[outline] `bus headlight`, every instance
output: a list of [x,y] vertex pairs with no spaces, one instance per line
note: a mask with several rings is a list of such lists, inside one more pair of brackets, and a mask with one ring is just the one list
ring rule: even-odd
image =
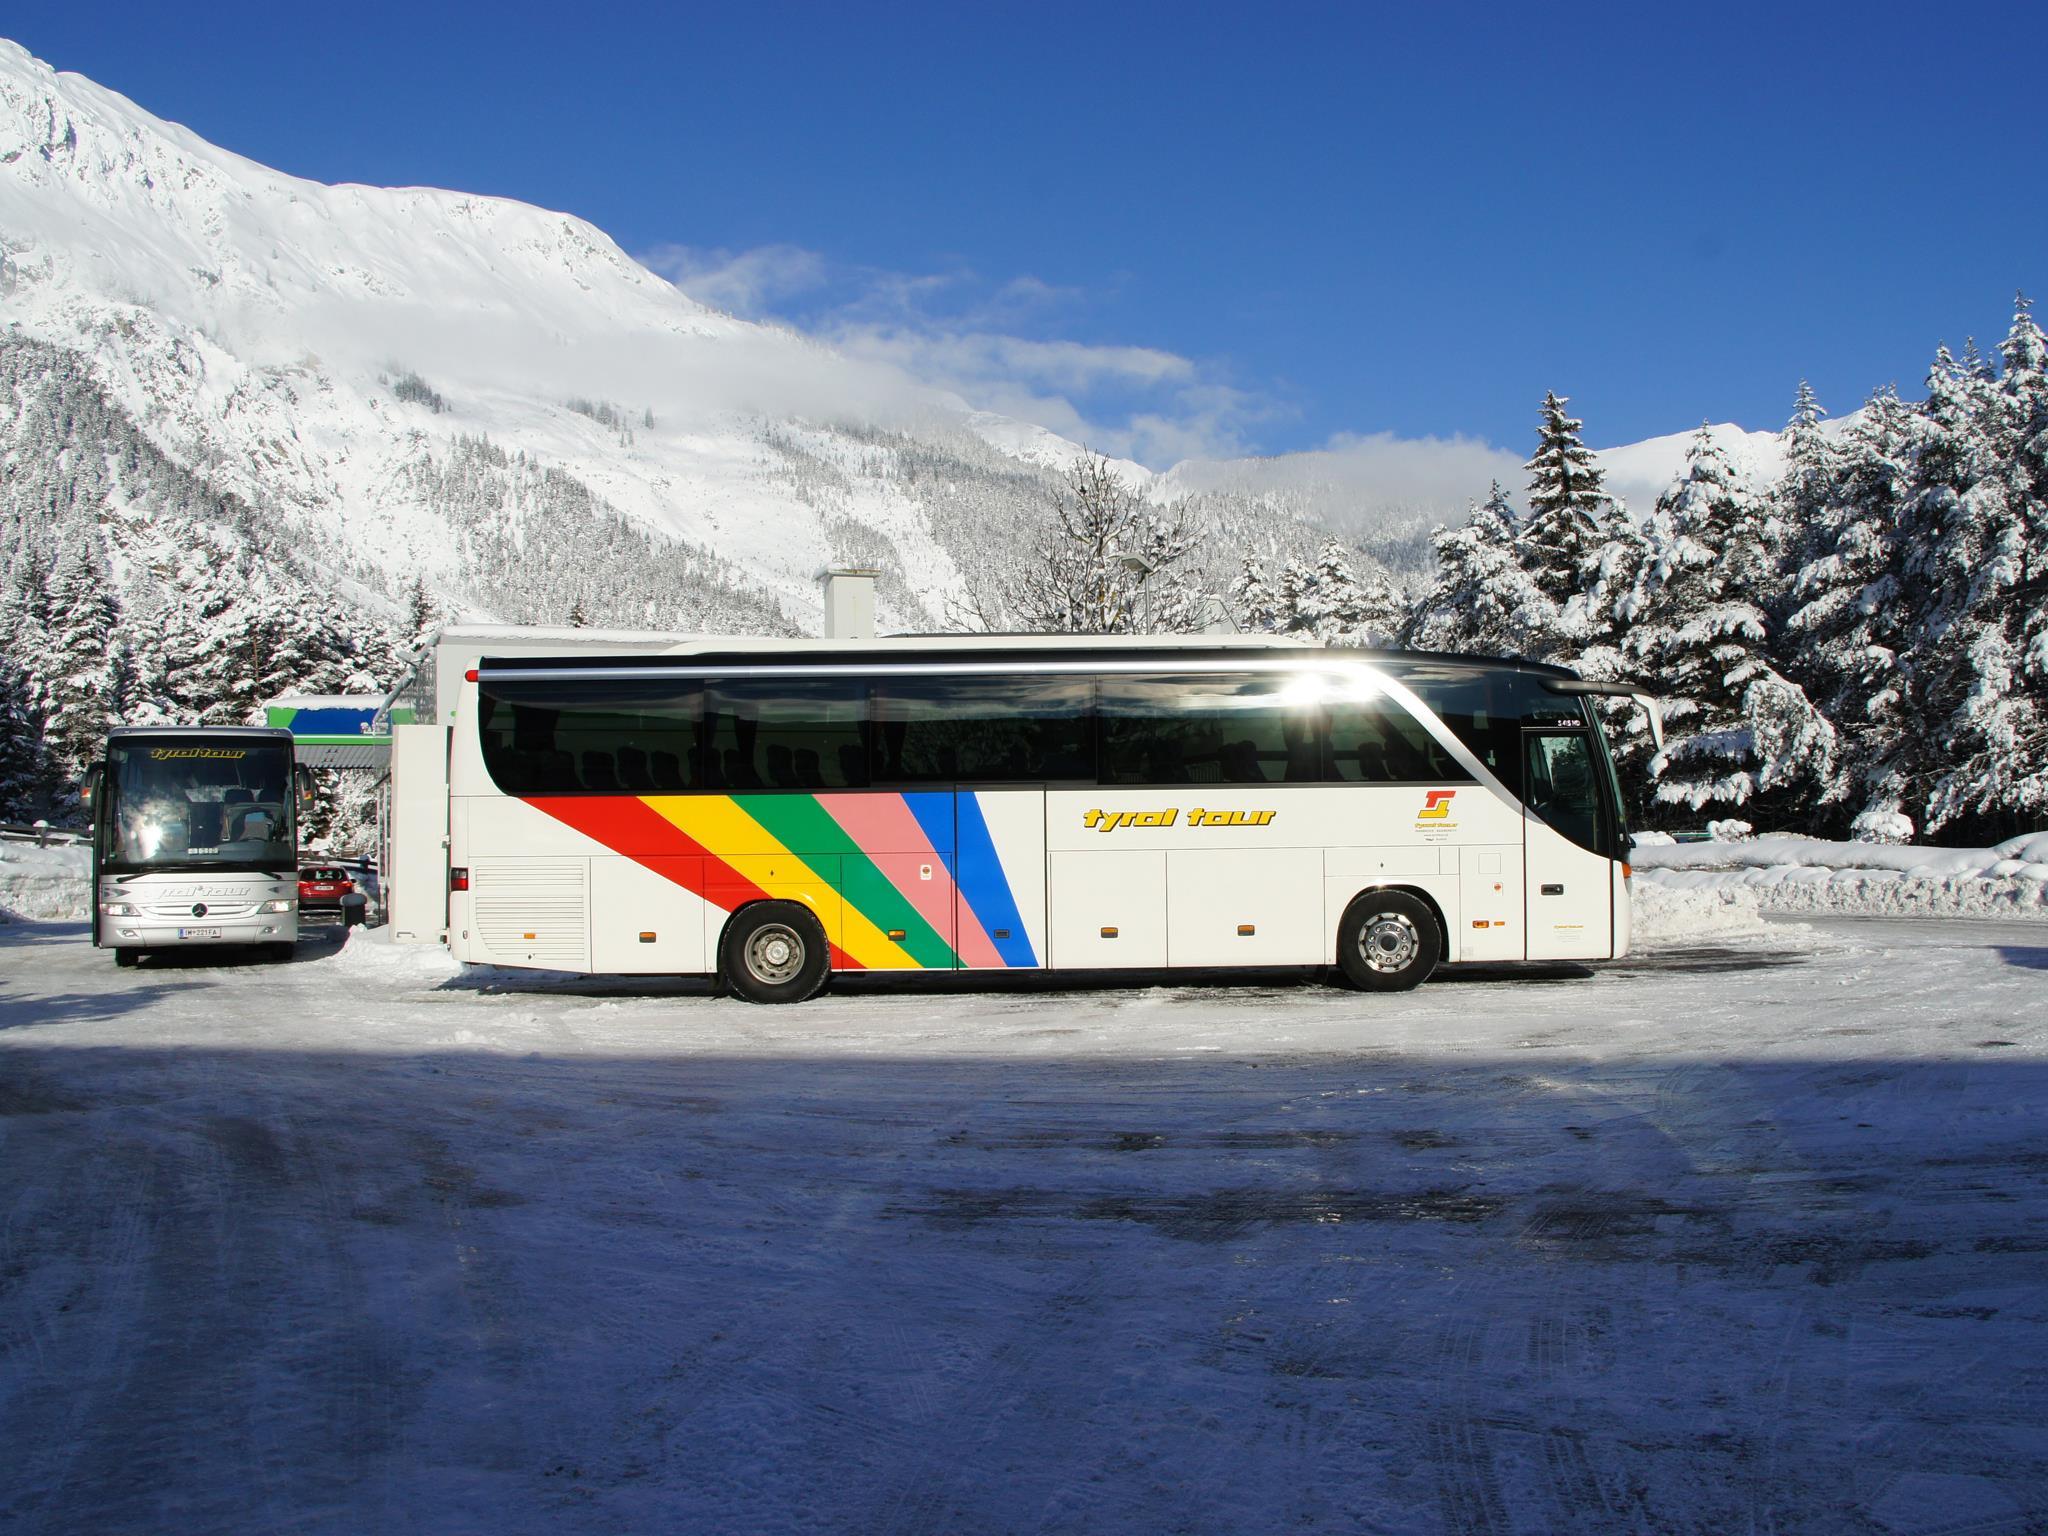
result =
[[137,908],[132,904],[124,902],[115,901],[101,903],[102,915],[130,917],[137,915]]
[[290,912],[293,908],[294,902],[288,899],[277,899],[264,902],[258,910],[262,913],[283,913]]

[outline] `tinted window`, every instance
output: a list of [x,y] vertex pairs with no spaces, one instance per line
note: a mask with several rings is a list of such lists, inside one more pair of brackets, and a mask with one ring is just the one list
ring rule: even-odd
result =
[[1471,775],[1435,737],[1396,700],[1340,688],[1326,704],[1332,777],[1343,781],[1399,783],[1409,782],[1468,781]]
[[480,738],[487,770],[500,789],[516,794],[580,792],[669,793],[702,786],[692,780],[689,769],[695,758],[701,701],[697,686],[687,682],[566,682],[487,682],[479,687]]
[[876,682],[873,699],[873,781],[877,783],[1016,782],[1093,780],[1092,685],[1089,681],[992,678],[886,678]]
[[1389,665],[1386,671],[1416,693],[1424,705],[1436,713],[1457,739],[1512,791],[1519,794],[1523,772],[1521,727],[1580,721],[1578,701],[1548,691],[1536,675],[1489,669]]
[[1205,675],[1103,678],[1098,693],[1102,783],[1114,784],[1312,782],[1323,778],[1320,717],[1314,698],[1286,675]]
[[734,791],[773,789],[811,790],[865,787],[869,781],[866,684],[832,679],[715,681],[706,685],[702,764],[704,787]]
[[1530,811],[1574,843],[1595,851],[1606,851],[1601,812],[1604,798],[1589,736],[1584,732],[1565,733],[1531,733],[1526,736],[1527,764],[1525,803]]

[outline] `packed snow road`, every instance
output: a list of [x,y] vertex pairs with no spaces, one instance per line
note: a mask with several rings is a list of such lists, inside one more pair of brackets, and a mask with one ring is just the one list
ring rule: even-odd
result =
[[1457,976],[1391,1000],[1283,983],[984,993],[873,988],[778,1011],[682,992],[468,979],[363,932],[309,939],[296,965],[176,964],[119,972],[70,925],[0,926],[0,1521],[6,1532],[721,1531],[2032,1531],[2048,1523],[2048,1008],[2048,925],[1924,921],[1780,927],[1588,974]]

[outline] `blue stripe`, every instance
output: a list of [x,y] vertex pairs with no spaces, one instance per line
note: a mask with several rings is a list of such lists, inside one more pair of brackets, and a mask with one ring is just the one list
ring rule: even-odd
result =
[[[963,791],[956,795],[958,858],[951,865],[957,889],[987,933],[1007,967],[1036,967],[1038,963],[977,797],[973,792]],[[1009,938],[996,937],[998,930],[1008,930]]]
[[902,798],[922,831],[951,874],[956,862],[954,832],[954,795],[952,791],[933,792],[905,792]]

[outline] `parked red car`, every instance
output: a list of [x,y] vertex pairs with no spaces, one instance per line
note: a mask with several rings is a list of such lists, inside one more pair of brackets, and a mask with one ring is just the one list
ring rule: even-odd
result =
[[357,926],[364,920],[368,899],[357,887],[347,870],[331,865],[303,866],[299,872],[299,914],[301,923],[337,920],[346,926]]

